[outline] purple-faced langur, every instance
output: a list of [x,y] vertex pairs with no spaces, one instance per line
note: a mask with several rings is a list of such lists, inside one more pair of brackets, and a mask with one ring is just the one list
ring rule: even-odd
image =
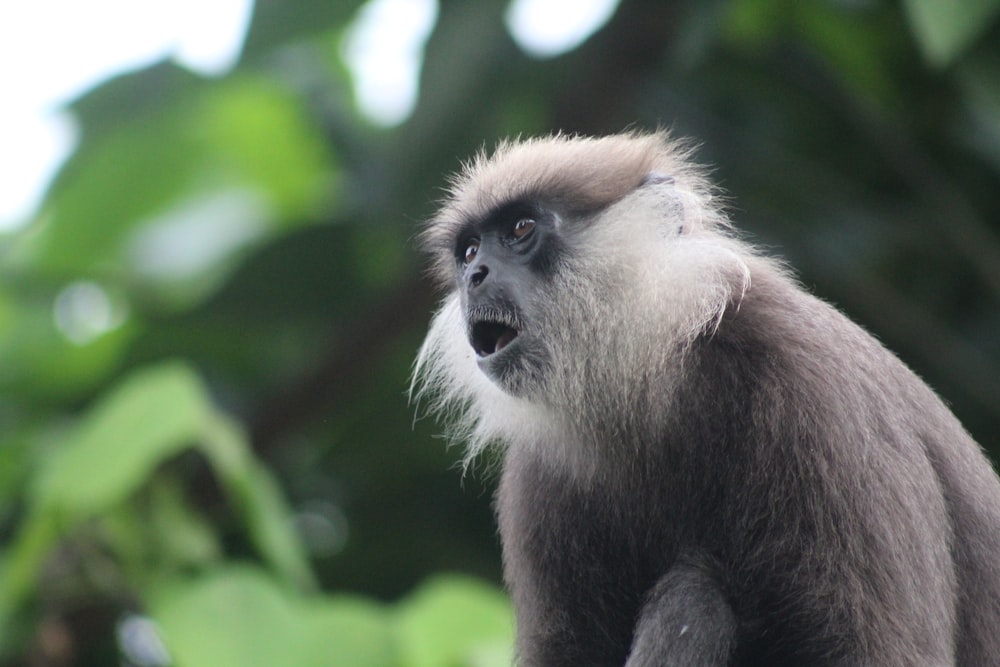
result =
[[492,443],[502,447],[502,473],[496,502],[505,573],[516,611],[518,663],[524,667],[655,666],[1000,666],[1000,482],[984,454],[934,392],[880,343],[828,304],[807,293],[784,268],[733,234],[716,192],[683,145],[661,132],[592,138],[558,136],[501,144],[491,156],[479,155],[454,179],[442,208],[423,232],[435,275],[448,291],[418,357],[413,392],[450,418],[454,436],[467,442],[468,461]]

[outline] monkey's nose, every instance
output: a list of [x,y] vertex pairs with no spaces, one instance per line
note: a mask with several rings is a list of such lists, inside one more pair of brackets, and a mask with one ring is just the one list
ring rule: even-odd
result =
[[488,266],[481,265],[475,269],[470,278],[471,287],[474,288],[482,284],[489,272]]

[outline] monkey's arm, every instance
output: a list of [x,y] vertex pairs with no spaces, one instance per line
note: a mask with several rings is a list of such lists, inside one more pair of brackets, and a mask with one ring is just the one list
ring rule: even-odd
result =
[[702,568],[685,563],[678,563],[662,577],[652,591],[639,616],[630,654],[625,667],[683,666],[688,667],[720,667],[728,664],[735,644],[736,620],[733,612],[718,585]]

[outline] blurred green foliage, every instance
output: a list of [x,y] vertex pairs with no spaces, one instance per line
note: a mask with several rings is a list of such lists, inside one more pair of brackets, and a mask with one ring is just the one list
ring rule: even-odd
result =
[[489,508],[492,482],[488,474],[461,475],[435,424],[415,417],[405,395],[411,362],[435,302],[411,239],[459,160],[503,136],[557,131],[599,133],[664,125],[702,141],[700,155],[728,191],[736,224],[789,260],[807,285],[863,322],[936,387],[993,457],[1000,455],[1000,42],[1000,0],[726,0],[675,2],[624,0],[608,24],[570,53],[539,61],[520,52],[503,25],[504,1],[443,2],[426,48],[417,110],[401,127],[377,128],[355,110],[340,45],[360,1],[258,0],[241,62],[221,79],[202,79],[168,62],[108,81],[72,104],[82,136],[31,225],[0,237],[0,665],[264,665],[441,666],[510,664],[512,620],[499,585],[498,547]]

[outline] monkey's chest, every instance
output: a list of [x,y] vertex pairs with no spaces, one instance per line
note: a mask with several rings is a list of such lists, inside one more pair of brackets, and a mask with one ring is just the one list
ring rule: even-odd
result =
[[677,554],[671,536],[663,530],[652,530],[639,510],[605,492],[598,493],[531,470],[508,470],[500,487],[497,504],[507,581],[513,596],[520,632],[560,635],[558,656],[541,656],[538,661],[525,664],[578,664],[623,665],[630,648],[638,615],[659,574]]

